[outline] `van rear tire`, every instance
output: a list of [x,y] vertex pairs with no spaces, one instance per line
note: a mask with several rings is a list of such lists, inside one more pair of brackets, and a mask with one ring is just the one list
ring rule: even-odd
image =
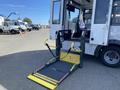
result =
[[109,47],[105,47],[104,50],[103,48],[101,53],[100,56],[102,61],[104,65],[111,67],[118,67],[120,64],[120,47],[116,46],[107,46]]

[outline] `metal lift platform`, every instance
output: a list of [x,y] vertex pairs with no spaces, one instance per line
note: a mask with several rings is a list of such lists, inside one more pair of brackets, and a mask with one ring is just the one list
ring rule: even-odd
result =
[[[66,34],[66,33],[65,29],[64,31],[60,31],[57,36],[56,45],[57,46],[56,49],[56,55],[57,57],[53,59],[55,60],[51,60],[46,64],[42,66],[37,70],[33,73],[28,76],[28,80],[29,79],[47,88],[51,90],[55,90],[59,84],[73,72],[78,68],[82,66],[83,62],[82,57],[81,59],[84,49],[81,49],[79,53],[74,51],[75,50],[71,50],[71,48],[67,51],[63,50],[65,49],[60,49],[63,47],[61,46],[62,44],[60,40],[61,36],[59,35],[65,34],[63,35],[67,36],[71,36],[70,35],[65,35]],[[55,56],[50,48],[48,44],[46,44],[46,45],[53,56],[55,57]],[[66,40],[65,38],[67,37],[64,37],[64,40]],[[67,31],[68,34],[69,34],[69,31]],[[59,33],[63,32],[62,33],[62,34]],[[82,48],[84,48],[83,46]]]
[[51,90],[53,90],[66,78],[74,71],[76,70],[80,62],[80,55],[75,55],[77,54],[69,53],[67,56],[67,52],[62,52],[60,56],[61,57],[65,57],[60,60],[57,60],[51,63],[45,65],[41,67],[40,68],[40,69],[29,75],[28,78],[29,79],[47,88]]

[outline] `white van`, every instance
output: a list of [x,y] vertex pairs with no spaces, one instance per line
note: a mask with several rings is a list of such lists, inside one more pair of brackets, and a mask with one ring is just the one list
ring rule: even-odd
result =
[[22,31],[26,31],[27,29],[27,28],[22,20],[18,20],[17,22],[20,27],[20,28]]
[[9,21],[5,21],[3,25],[0,25],[0,33],[4,33],[2,32],[7,33],[9,33],[14,34],[19,33],[20,29],[18,28],[20,28],[19,25],[18,26],[15,22]]

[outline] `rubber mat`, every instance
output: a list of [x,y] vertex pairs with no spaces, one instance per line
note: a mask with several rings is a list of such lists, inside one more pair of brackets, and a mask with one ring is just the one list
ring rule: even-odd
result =
[[68,63],[60,61],[58,61],[54,63],[53,64],[43,68],[44,69],[42,69],[36,72],[39,73],[50,78],[54,79],[58,81],[60,81],[61,78],[69,72],[73,65],[73,64]]

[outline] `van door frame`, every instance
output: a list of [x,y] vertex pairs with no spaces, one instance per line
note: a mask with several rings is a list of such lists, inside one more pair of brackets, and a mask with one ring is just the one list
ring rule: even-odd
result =
[[96,6],[97,0],[92,0],[94,1],[93,4],[92,18],[91,29],[90,40],[90,44],[104,45],[108,45],[109,36],[110,28],[111,16],[112,12],[112,8],[113,0],[110,0],[109,4],[108,15],[105,17],[109,17],[105,20],[107,21],[103,24],[102,23],[100,24],[95,24],[95,20]]
[[[55,40],[56,38],[56,31],[62,30],[63,28],[63,10],[64,4],[64,0],[51,0],[51,10],[50,14],[51,12],[50,17],[50,39]],[[58,2],[56,1],[60,1],[60,10],[59,15],[60,23],[57,24],[53,23],[54,13],[54,2]]]

